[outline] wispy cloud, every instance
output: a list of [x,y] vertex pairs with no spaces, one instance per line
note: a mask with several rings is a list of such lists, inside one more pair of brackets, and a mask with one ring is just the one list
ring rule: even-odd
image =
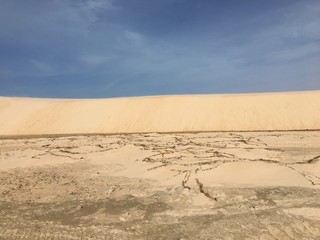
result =
[[83,3],[87,6],[88,6],[89,9],[96,10],[107,10],[112,9],[114,5],[113,4],[113,0],[88,0]]

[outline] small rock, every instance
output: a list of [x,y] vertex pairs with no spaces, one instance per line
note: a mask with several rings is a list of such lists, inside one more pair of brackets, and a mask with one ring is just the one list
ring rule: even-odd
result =
[[108,194],[110,194],[115,191],[115,187],[110,187],[108,191]]

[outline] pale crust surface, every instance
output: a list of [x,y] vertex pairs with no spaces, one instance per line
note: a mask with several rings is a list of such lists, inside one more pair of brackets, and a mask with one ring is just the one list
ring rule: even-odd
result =
[[0,139],[0,239],[253,239],[267,240],[272,239],[320,239],[320,131],[300,131],[296,132],[243,132],[221,133],[121,134],[110,136],[75,136],[46,138]]

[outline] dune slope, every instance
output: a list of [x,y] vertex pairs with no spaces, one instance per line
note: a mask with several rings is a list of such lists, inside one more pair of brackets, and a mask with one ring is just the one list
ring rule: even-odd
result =
[[214,95],[189,95],[104,99],[78,100],[52,99],[14,98],[0,97],[0,135],[63,134],[100,133],[162,132],[207,131],[237,131],[282,130],[311,130],[320,129],[320,91],[313,91],[309,92],[274,93],[256,94]]

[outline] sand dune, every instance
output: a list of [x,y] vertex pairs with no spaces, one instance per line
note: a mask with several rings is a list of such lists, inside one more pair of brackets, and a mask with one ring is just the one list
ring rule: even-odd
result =
[[0,135],[56,134],[103,133],[161,132],[206,131],[231,131],[274,130],[293,130],[320,129],[320,91],[306,92],[279,93],[257,94],[217,95],[190,95],[146,97],[85,100],[42,99],[22,98],[0,98]]

